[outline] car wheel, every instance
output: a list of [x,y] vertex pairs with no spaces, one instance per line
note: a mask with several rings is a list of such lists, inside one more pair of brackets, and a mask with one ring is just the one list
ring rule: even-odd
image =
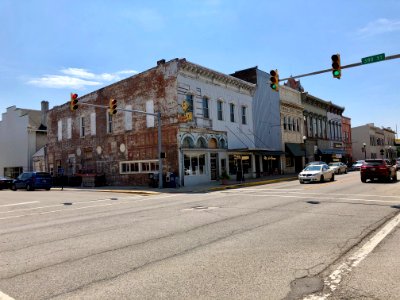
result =
[[300,184],[304,184],[304,183],[301,179],[300,182],[299,180]]
[[324,181],[324,177],[325,176],[321,175],[320,180],[320,182],[324,182],[325,180]]
[[393,182],[397,182],[397,172],[396,172],[392,179],[393,179]]
[[16,191],[17,189],[17,188],[15,184],[14,184],[11,186],[11,190]]
[[347,169],[345,169],[344,173],[347,174]]
[[366,178],[365,177],[361,177],[361,182],[366,183]]
[[50,188],[46,188],[46,191],[50,191]]
[[26,185],[26,190],[28,191],[32,191],[33,189],[31,185],[29,184]]
[[334,177],[335,177],[333,173],[332,176],[330,180],[330,181],[334,181]]

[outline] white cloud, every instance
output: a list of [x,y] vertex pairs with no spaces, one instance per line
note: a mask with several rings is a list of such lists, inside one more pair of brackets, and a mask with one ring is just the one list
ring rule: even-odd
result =
[[54,88],[67,88],[82,89],[87,86],[97,86],[102,85],[120,80],[124,77],[120,75],[131,75],[139,73],[133,70],[125,70],[119,71],[115,73],[108,73],[96,74],[89,71],[85,69],[79,68],[67,68],[59,71],[65,75],[45,75],[39,78],[34,78],[28,81],[28,84],[34,85],[39,87]]
[[86,86],[93,86],[100,85],[102,82],[90,81],[86,80],[72,77],[68,76],[52,75],[46,75],[42,77],[30,80],[28,83],[39,87],[54,88],[69,88],[80,89]]
[[364,27],[358,30],[357,33],[362,37],[368,37],[386,33],[388,33],[396,31],[400,31],[400,20],[390,20],[382,18],[369,23]]

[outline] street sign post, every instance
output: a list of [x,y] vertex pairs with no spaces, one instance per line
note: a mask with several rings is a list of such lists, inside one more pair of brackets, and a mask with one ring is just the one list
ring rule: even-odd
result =
[[362,58],[361,60],[362,64],[365,64],[377,62],[385,60],[385,54],[383,53],[381,54],[375,55],[367,57]]

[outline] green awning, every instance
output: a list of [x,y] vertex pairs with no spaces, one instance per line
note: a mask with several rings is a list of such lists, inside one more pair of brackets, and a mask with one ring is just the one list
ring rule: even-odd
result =
[[292,143],[286,143],[285,146],[285,150],[293,156],[305,156],[305,152],[303,148],[302,149],[302,144]]

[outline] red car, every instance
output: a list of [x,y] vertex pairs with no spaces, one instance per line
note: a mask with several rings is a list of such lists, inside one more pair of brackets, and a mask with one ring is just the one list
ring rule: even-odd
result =
[[360,172],[361,177],[361,181],[365,183],[368,179],[372,181],[376,179],[379,180],[383,180],[387,182],[392,182],[390,181],[397,182],[397,173],[396,166],[392,165],[389,160],[383,159],[367,159],[361,167]]

